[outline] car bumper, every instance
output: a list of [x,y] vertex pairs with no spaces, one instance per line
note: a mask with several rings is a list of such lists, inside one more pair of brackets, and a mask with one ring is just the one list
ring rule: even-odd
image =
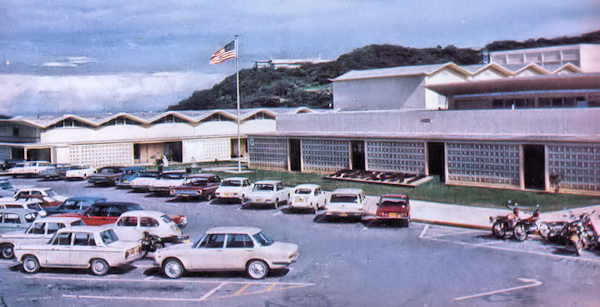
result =
[[170,189],[169,187],[149,187],[149,191],[154,192],[156,192],[169,193]]
[[325,212],[326,217],[327,216],[344,217],[359,217],[363,216],[363,211],[333,211],[329,210]]

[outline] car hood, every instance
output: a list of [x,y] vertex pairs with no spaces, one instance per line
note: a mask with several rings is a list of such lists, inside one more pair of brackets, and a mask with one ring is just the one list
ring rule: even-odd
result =
[[154,181],[152,185],[155,186],[165,187],[166,186],[177,186],[182,184],[183,183],[184,179],[162,179]]

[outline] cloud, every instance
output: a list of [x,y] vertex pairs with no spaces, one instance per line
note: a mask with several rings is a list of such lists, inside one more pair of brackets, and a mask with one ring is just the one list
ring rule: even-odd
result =
[[0,84],[3,84],[3,89],[0,93],[0,113],[7,115],[27,115],[73,113],[113,112],[160,111],[190,96],[194,91],[210,87],[225,77],[219,74],[206,74],[195,72],[168,72],[148,74],[132,73],[115,75],[67,76],[0,75]]

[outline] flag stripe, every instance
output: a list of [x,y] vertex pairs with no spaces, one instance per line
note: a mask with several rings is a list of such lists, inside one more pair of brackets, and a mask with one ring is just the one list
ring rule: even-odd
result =
[[212,54],[210,59],[209,64],[219,64],[229,59],[234,58],[236,57],[235,42],[236,41],[231,41],[230,43],[216,51],[216,52]]

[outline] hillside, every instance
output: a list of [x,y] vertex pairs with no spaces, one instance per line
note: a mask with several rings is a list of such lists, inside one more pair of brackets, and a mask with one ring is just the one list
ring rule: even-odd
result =
[[[290,107],[305,106],[313,108],[330,108],[332,104],[331,85],[330,79],[336,78],[350,70],[355,70],[414,65],[434,64],[452,62],[462,65],[477,64],[483,60],[481,50],[465,48],[457,48],[453,46],[420,49],[390,45],[369,45],[340,56],[333,62],[318,64],[306,64],[297,69],[240,69],[241,108],[268,107]],[[224,109],[236,108],[236,94],[235,73],[209,89],[194,92],[191,96],[175,105],[170,106],[167,110],[191,110]],[[575,37],[563,37],[552,39],[539,38],[535,40],[531,39],[524,42],[510,41],[496,41],[485,46],[488,51],[508,50],[558,45],[584,43],[600,43],[600,30]]]

